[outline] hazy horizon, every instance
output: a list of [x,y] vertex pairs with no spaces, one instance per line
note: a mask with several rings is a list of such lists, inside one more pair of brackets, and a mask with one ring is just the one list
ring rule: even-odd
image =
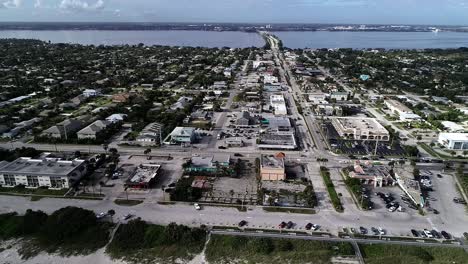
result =
[[468,0],[448,0],[444,1],[428,0],[293,0],[284,1],[280,0],[226,0],[222,1],[210,0],[176,0],[170,1],[156,0],[8,0],[0,0],[0,16],[2,22],[97,22],[174,23],[264,23],[278,24],[282,23],[301,24],[355,24],[436,25],[459,26],[468,25]]

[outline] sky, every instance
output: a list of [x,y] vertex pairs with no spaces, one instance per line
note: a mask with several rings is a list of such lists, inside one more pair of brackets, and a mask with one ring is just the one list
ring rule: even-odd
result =
[[185,22],[229,22],[262,23],[343,23],[366,24],[419,24],[452,25],[468,25],[468,0],[0,0],[0,21],[43,22]]

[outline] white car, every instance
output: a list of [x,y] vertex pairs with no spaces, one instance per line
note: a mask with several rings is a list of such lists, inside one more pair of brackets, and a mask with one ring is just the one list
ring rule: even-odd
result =
[[433,236],[431,232],[429,230],[425,229],[423,231],[425,236],[429,238],[433,238]]
[[196,204],[195,202],[194,207],[196,210],[201,210],[201,208],[199,204],[197,202]]
[[383,228],[379,227],[378,230],[379,234],[381,235],[385,235],[386,232],[385,231]]
[[105,217],[108,215],[104,212],[102,212],[96,215],[97,220],[98,219],[100,219]]

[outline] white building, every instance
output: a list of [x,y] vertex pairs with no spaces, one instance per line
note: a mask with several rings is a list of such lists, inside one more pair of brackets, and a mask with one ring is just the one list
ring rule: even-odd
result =
[[412,114],[413,112],[412,110],[402,103],[398,101],[390,99],[389,100],[385,100],[385,102],[384,102],[388,109],[394,114],[402,115],[403,114]]
[[389,141],[390,137],[389,132],[374,118],[348,117],[333,117],[332,120],[332,124],[335,129],[341,138],[348,139],[356,140],[379,141]]
[[28,188],[35,188],[43,186],[56,189],[69,188],[83,176],[86,172],[85,161],[76,159],[72,161],[59,160],[55,158],[34,159],[22,157],[10,162],[0,162],[0,184],[5,187],[14,187],[22,184]]
[[465,132],[465,128],[462,126],[454,122],[448,121],[442,121],[441,123],[447,131],[452,132]]
[[420,121],[421,119],[422,118],[418,115],[413,113],[403,113],[399,115],[400,122],[401,121]]
[[83,92],[83,96],[88,97],[95,97],[100,95],[101,94],[100,91],[93,89],[85,89]]
[[276,115],[287,115],[287,110],[285,100],[283,95],[271,95],[270,98],[270,105],[273,107],[275,116]]
[[127,117],[127,115],[125,114],[113,114],[106,118],[106,121],[108,121],[112,123],[116,123],[123,122]]
[[439,133],[438,143],[442,145],[448,149],[455,150],[468,150],[468,133]]

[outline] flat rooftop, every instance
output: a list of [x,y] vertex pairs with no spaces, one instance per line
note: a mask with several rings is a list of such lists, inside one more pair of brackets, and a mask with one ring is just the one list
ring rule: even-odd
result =
[[141,164],[135,171],[133,175],[128,179],[127,183],[132,184],[146,184],[156,177],[161,166],[162,165],[152,164]]
[[262,167],[267,168],[284,168],[284,161],[282,158],[278,158],[273,155],[262,155],[261,157]]
[[85,162],[84,160],[80,160],[76,159],[72,161],[61,160],[56,158],[34,159],[26,157],[21,157],[9,163],[0,164],[0,174],[26,175],[43,176],[49,176],[66,177],[77,168]]
[[407,106],[400,102],[392,99],[385,100],[388,104],[396,108],[400,111],[407,112],[411,112],[411,109],[407,107]]
[[334,120],[335,120],[345,129],[352,129],[371,130],[374,132],[381,132],[388,133],[384,126],[379,123],[375,118],[374,118],[352,117],[335,117]]
[[468,133],[440,133],[439,136],[449,140],[460,141],[468,141]]

